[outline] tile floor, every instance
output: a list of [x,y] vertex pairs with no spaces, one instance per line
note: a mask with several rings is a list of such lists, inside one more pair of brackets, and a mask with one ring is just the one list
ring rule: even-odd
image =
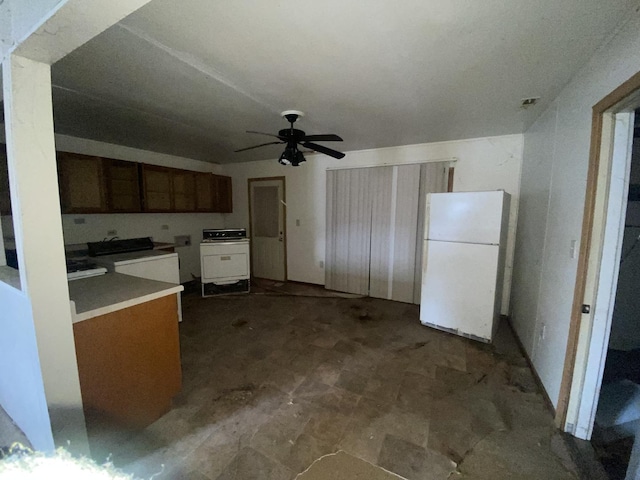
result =
[[100,463],[107,458],[122,469],[143,478],[212,480],[291,479],[324,455],[342,450],[353,456],[408,479],[575,479],[577,474],[561,435],[554,429],[552,417],[507,326],[503,324],[494,345],[488,346],[420,326],[417,306],[372,299],[251,295],[202,299],[192,294],[184,297],[184,321],[180,328],[183,368],[183,389],[171,411],[140,433],[114,431],[91,423],[92,452]]
[[561,437],[554,429],[552,417],[506,324],[492,347],[420,326],[417,306],[367,298],[362,299],[251,295],[202,299],[191,295],[184,298],[184,321],[180,328],[183,368],[183,389],[170,412],[139,434],[117,432],[94,434],[93,451],[98,460],[108,457],[118,467],[142,477],[194,479],[205,480],[292,479],[322,456],[340,450],[411,480],[459,478],[490,479],[577,479]]

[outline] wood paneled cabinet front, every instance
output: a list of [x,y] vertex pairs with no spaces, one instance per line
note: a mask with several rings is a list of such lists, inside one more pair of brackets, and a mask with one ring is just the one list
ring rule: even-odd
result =
[[199,172],[195,174],[195,210],[199,212],[213,212],[214,195],[212,174],[209,173]]
[[232,181],[231,177],[219,175],[212,175],[213,179],[214,202],[213,207],[213,212],[222,213],[232,213]]
[[107,192],[107,200],[109,212],[128,213],[142,212],[139,168],[139,164],[126,161],[111,159],[104,159],[105,165],[105,173]]
[[173,190],[173,210],[177,212],[194,212],[196,209],[196,172],[181,170],[173,170],[172,174]]
[[109,421],[116,425],[133,428],[143,428],[152,423],[170,410],[172,398],[181,390],[182,379],[177,312],[177,295],[170,295],[75,323],[73,329],[83,406],[86,412],[99,412]]
[[62,213],[104,213],[108,211],[103,159],[99,157],[63,152],[58,152],[58,172]]
[[149,165],[144,164],[142,168],[143,199],[144,211],[149,212],[174,212],[173,191],[173,175],[172,170],[168,168]]
[[196,211],[204,212],[225,213],[232,213],[232,198],[231,177],[222,176],[209,173],[197,173],[195,181],[196,193]]
[[[162,213],[211,212],[220,213],[231,213],[232,207],[231,177],[132,162],[64,152],[58,152],[58,172],[62,213],[134,213],[139,212]],[[2,191],[0,191],[0,211],[9,208],[2,199]],[[0,167],[0,184],[3,181]]]

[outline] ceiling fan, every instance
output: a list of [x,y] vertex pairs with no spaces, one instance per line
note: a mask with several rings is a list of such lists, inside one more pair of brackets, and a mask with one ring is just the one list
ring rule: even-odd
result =
[[290,124],[290,128],[280,130],[277,135],[262,132],[252,131],[246,131],[250,133],[265,135],[277,138],[280,141],[273,141],[241,149],[235,151],[236,153],[269,145],[282,144],[286,144],[285,150],[280,156],[278,162],[283,165],[288,165],[297,166],[301,163],[306,161],[303,154],[298,148],[299,145],[314,151],[325,154],[337,159],[343,158],[346,154],[312,142],[319,141],[344,141],[340,136],[333,134],[307,135],[304,131],[296,129],[292,126],[298,118],[304,116],[303,112],[295,110],[286,110],[281,114]]

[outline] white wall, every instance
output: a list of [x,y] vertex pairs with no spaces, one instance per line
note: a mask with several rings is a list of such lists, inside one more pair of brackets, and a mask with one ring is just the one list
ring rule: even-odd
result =
[[[12,207],[15,220],[14,230],[20,268],[20,286],[30,306],[30,313],[23,308],[11,321],[22,323],[32,322],[53,436],[57,445],[72,443],[71,450],[82,452],[88,448],[78,372],[77,368],[64,255],[62,226],[59,206],[50,79],[50,66],[12,54],[3,64],[4,111],[7,135],[7,155]],[[26,333],[24,328],[17,335]],[[47,241],[43,243],[43,231]]]
[[[344,159],[338,160],[322,155],[307,155],[307,162],[298,167],[283,167],[273,160],[224,165],[223,172],[233,177],[234,213],[227,216],[226,227],[248,227],[248,203],[247,178],[286,176],[287,230],[288,276],[290,280],[324,285],[324,270],[319,264],[325,260],[326,169],[340,167],[355,167],[436,161],[456,157],[454,184],[454,191],[492,190],[503,189],[513,195],[509,237],[507,269],[505,283],[509,286],[518,207],[520,172],[523,135],[503,136],[349,152]],[[508,305],[509,288],[505,292],[505,312]],[[295,225],[298,219],[301,226]]]
[[521,201],[518,226],[519,235],[515,258],[512,309],[514,325],[553,403],[557,404],[565,357],[578,258],[570,257],[571,242],[580,240],[589,155],[592,106],[634,74],[640,70],[640,13],[634,12],[628,21],[588,62],[529,130],[525,133]]
[[22,430],[35,448],[39,450],[52,450],[54,444],[41,370],[33,318],[29,300],[24,293],[0,281],[0,332],[0,363],[2,370],[0,377],[0,404],[13,420]]

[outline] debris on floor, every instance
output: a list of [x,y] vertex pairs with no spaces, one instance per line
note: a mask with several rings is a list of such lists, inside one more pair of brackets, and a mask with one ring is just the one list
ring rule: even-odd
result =
[[252,479],[291,480],[303,472],[301,480],[315,480],[319,464],[336,473],[351,468],[371,473],[360,478],[451,479],[498,480],[570,480],[578,478],[575,467],[562,448],[552,416],[507,325],[503,324],[493,345],[482,344],[420,325],[417,306],[383,300],[291,295],[271,296],[253,294],[221,298],[184,295],[180,332],[183,375],[183,390],[174,400],[173,409],[145,430],[114,442],[92,433],[92,451],[99,462],[110,455],[115,465],[144,478],[161,471],[154,479],[187,478],[202,480]]

